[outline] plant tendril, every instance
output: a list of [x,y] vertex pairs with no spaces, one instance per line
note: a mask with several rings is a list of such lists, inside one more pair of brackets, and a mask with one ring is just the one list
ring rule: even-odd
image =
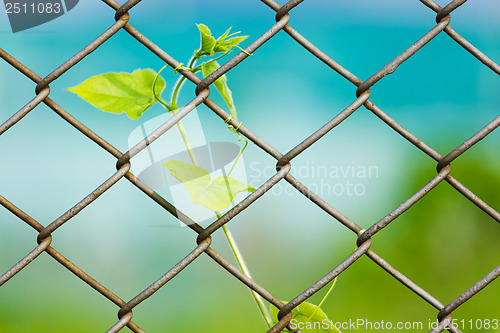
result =
[[182,69],[187,70],[191,70],[191,68],[187,67],[185,67],[183,63],[181,63],[176,67],[174,69],[174,74],[178,74],[180,69],[181,71]]
[[152,91],[155,98],[164,106],[170,111],[171,109],[171,105],[170,105],[165,101],[157,94],[155,89],[157,80],[160,76],[160,74],[163,70],[169,66],[168,64],[163,67],[160,70],[157,74],[153,82],[153,84]]
[[337,281],[337,277],[335,277],[331,286],[328,291],[325,295],[321,301],[310,316],[307,320],[308,323],[314,315],[315,315],[317,311],[322,305],[326,300],[333,289]]
[[234,118],[231,114],[224,122],[228,124],[228,127],[229,131],[234,132],[232,133],[238,134],[238,142],[242,141],[246,143],[244,145],[243,147],[236,158],[227,176],[229,177],[239,159],[247,147],[248,143],[248,140],[242,138],[239,129],[241,127],[242,123],[241,121],[238,126],[235,129],[233,125],[229,124],[229,121]]
[[253,54],[248,52],[241,47],[237,45],[234,45],[231,49],[235,47],[239,49],[243,52],[249,56],[253,56]]

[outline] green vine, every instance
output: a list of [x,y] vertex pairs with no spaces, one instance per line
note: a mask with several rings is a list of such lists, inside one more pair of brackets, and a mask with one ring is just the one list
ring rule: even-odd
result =
[[[136,119],[140,118],[145,111],[158,102],[169,112],[176,114],[179,108],[177,103],[181,89],[187,77],[181,76],[174,85],[169,101],[164,100],[161,96],[167,84],[160,74],[170,65],[165,65],[156,73],[150,69],[138,69],[131,73],[107,73],[92,77],[78,85],[68,89],[99,109],[103,111],[115,113],[126,113],[129,118]],[[191,160],[192,164],[185,163],[177,160],[171,160],[162,164],[176,178],[183,183],[195,204],[200,204],[211,210],[220,218],[220,212],[229,207],[239,192],[253,192],[254,188],[240,182],[230,176],[238,161],[247,147],[248,141],[241,137],[239,130],[243,123],[236,126],[228,125],[229,130],[238,135],[238,142],[245,142],[227,174],[212,180],[208,171],[200,167],[188,138],[188,134],[181,121],[176,124]],[[235,47],[248,55],[251,55],[238,45],[249,36],[239,36],[240,32],[230,33],[231,28],[227,29],[217,40],[206,25],[197,24],[200,35],[200,47],[195,50],[187,66],[180,64],[173,70],[174,74],[178,74],[179,70],[188,70],[195,74],[200,73],[206,78],[220,67],[218,61],[230,53]],[[213,84],[229,108],[231,114],[224,122],[229,123],[231,119],[238,120],[232,93],[227,84],[227,76],[222,74]],[[334,283],[318,307],[307,302],[300,305],[305,311],[294,309],[294,318],[308,315],[307,321],[315,320],[322,316],[326,317],[320,307],[333,288]],[[236,242],[228,227],[225,224],[222,228],[238,264],[242,272],[250,278],[250,273]],[[252,290],[251,291],[266,324],[270,329],[274,324],[277,317],[270,314],[277,309],[269,309],[260,295]],[[313,329],[306,332],[315,332]]]

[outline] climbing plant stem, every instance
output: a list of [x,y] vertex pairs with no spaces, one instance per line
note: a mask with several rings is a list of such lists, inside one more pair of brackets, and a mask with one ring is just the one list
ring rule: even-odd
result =
[[[251,276],[248,268],[238,247],[236,242],[227,226],[223,224],[222,228],[230,245],[231,248],[240,268],[243,273],[251,279]],[[272,317],[269,310],[266,306],[262,297],[253,290],[251,290],[253,296],[261,313],[264,320],[269,328],[273,327]],[[220,218],[221,216],[217,211],[217,217]]]

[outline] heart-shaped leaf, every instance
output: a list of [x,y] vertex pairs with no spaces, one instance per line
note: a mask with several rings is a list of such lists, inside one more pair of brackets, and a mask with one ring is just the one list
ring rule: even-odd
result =
[[[333,321],[330,321],[324,311],[316,305],[307,302],[303,302],[292,310],[292,319],[291,323],[297,326],[303,333],[341,333],[334,325]],[[271,316],[277,319],[277,317],[279,310],[275,306],[271,307]],[[283,332],[291,332],[284,328]]]
[[231,177],[223,176],[218,177],[212,181],[208,172],[201,167],[175,160],[170,160],[162,165],[170,171],[172,175],[185,185],[194,203],[202,205],[213,211],[221,211],[229,206],[239,192],[251,192],[255,190],[254,188],[244,184]]
[[[125,112],[127,116],[133,119],[138,119],[146,109],[153,105],[157,101],[153,94],[153,83],[157,74],[153,70],[149,69],[142,70],[138,69],[131,73],[108,73],[92,77],[83,82],[79,85],[66,89],[77,94],[83,99],[101,110],[114,113],[121,113]],[[166,85],[163,78],[160,76],[156,82],[155,90],[159,96]]]

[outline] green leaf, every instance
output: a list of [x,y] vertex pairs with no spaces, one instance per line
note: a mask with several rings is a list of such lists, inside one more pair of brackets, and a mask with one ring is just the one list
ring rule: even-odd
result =
[[211,35],[211,31],[210,30],[206,25],[202,24],[197,24],[197,26],[200,32],[201,45],[199,50],[195,52],[196,55],[199,60],[203,55],[207,55],[211,56],[215,54],[214,49],[216,42],[215,38]]
[[[229,108],[234,119],[237,119],[237,114],[233,99],[231,90],[228,88],[227,81],[227,76],[223,75],[215,81],[214,84],[216,88],[219,92],[225,101]],[[205,78],[212,73],[221,66],[215,61],[210,61],[202,64],[202,72]]]
[[[292,319],[291,324],[295,323],[304,333],[341,333],[334,325],[333,321],[330,321],[322,309],[315,305],[307,302],[303,302],[292,310]],[[277,317],[279,310],[273,306],[271,308],[271,316],[277,320]],[[283,332],[291,332],[284,328]]]
[[[127,116],[133,119],[138,119],[146,109],[158,101],[153,94],[153,83],[157,74],[153,70],[149,69],[144,70],[138,69],[131,73],[107,73],[92,77],[86,80],[79,85],[66,89],[75,93],[89,103],[103,111],[115,113],[121,113],[125,112]],[[166,85],[164,79],[159,77],[156,83],[156,91],[159,96]]]
[[249,36],[238,36],[227,39],[226,38],[239,34],[241,32],[237,32],[229,35],[231,28],[229,28],[226,32],[217,39],[216,42],[214,49],[214,52],[217,53],[221,52],[225,53],[230,52],[232,48],[236,46],[248,37]]
[[220,211],[230,206],[236,195],[241,192],[251,192],[255,190],[254,188],[244,184],[231,177],[223,176],[218,177],[212,181],[208,172],[202,168],[191,164],[187,164],[177,160],[170,160],[162,165],[170,171],[172,175],[185,185],[194,203],[202,205],[213,211]]
[[198,61],[204,56],[212,56],[217,53],[228,53],[236,46],[249,36],[234,36],[240,33],[240,32],[229,34],[231,28],[230,28],[216,40],[212,35],[210,29],[206,25],[202,24],[196,24],[200,32],[201,41],[201,45],[199,49],[195,51],[195,56]]
[[[229,33],[232,28],[231,26],[230,28],[228,28],[224,34],[219,37],[216,41],[216,43],[218,43],[222,41],[226,38],[227,38]],[[235,34],[238,34],[239,32],[235,33],[230,35],[231,36]]]
[[215,53],[224,52],[224,53],[228,52],[244,40],[248,38],[248,36],[239,36],[231,38],[221,41],[220,42],[217,40],[214,50]]

